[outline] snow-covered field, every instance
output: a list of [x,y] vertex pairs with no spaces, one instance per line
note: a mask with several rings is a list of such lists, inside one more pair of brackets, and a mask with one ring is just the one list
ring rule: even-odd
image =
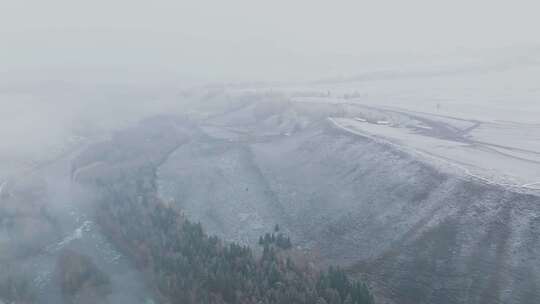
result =
[[376,106],[387,106],[431,113],[485,121],[495,121],[499,120],[526,123],[539,124],[540,102],[540,65],[533,64],[529,66],[502,70],[472,72],[467,74],[445,75],[426,77],[401,78],[331,84],[322,84],[318,86],[338,96],[348,93],[357,92],[359,96],[353,100]]
[[[506,146],[504,140],[483,141],[473,133],[463,141],[440,138],[410,128],[390,125],[380,125],[375,123],[363,122],[348,118],[331,118],[332,122],[338,127],[353,133],[373,138],[392,145],[396,148],[413,154],[424,160],[429,162],[443,170],[447,170],[488,183],[492,183],[514,188],[531,189],[540,189],[540,149],[533,149],[527,150],[520,147],[525,146],[532,133],[536,135],[536,139],[540,141],[540,128],[536,127],[522,130],[525,137],[522,142],[515,138],[516,145]],[[498,128],[510,128],[514,126],[500,125],[488,125],[483,132],[496,136]]]
[[517,189],[535,191],[540,190],[540,81],[540,61],[533,56],[525,61],[516,60],[498,64],[440,69],[435,67],[418,69],[369,72],[355,78],[319,82],[310,84],[272,87],[272,92],[280,92],[296,103],[327,104],[342,108],[328,116],[335,126],[349,132],[377,139],[403,151],[413,154],[443,170],[492,184],[497,184]]

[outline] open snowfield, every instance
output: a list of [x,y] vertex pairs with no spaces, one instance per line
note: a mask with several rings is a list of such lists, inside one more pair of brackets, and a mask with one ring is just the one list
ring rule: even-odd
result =
[[[443,170],[451,170],[456,173],[480,180],[484,182],[502,185],[514,188],[531,189],[540,189],[540,150],[521,148],[527,145],[529,140],[540,140],[540,128],[536,127],[522,128],[523,138],[510,137],[515,145],[506,145],[505,139],[485,141],[473,133],[462,140],[454,140],[437,137],[424,130],[390,125],[379,125],[375,123],[363,122],[348,118],[334,118],[330,120],[338,127],[353,133],[373,138],[392,144],[395,148],[409,152],[435,165]],[[489,124],[484,127],[483,133],[495,136],[499,129],[512,131],[516,126],[501,124]],[[530,134],[537,134],[535,138]]]
[[432,77],[401,77],[393,79],[383,79],[368,81],[331,84],[322,84],[319,86],[337,96],[348,93],[357,92],[360,96],[355,101],[374,106],[386,106],[411,110],[485,121],[506,121],[535,124],[540,124],[540,65],[537,63],[527,67],[519,66],[502,70],[481,71],[459,74],[444,74]]
[[332,123],[337,127],[356,134],[377,139],[416,156],[443,170],[491,184],[497,184],[520,190],[540,191],[540,81],[540,65],[534,56],[527,60],[474,66],[447,68],[423,68],[369,72],[353,78],[319,82],[307,85],[271,88],[273,92],[278,91],[289,97],[293,103],[326,104],[341,106],[341,110],[328,116]]

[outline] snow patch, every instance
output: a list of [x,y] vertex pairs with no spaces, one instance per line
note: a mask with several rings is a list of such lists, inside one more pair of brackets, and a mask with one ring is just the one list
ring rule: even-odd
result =
[[84,221],[82,225],[76,229],[70,234],[57,243],[51,245],[46,248],[46,251],[50,253],[58,252],[60,250],[64,248],[69,244],[74,241],[83,238],[84,233],[90,232],[91,230],[92,222],[87,220],[88,221]]

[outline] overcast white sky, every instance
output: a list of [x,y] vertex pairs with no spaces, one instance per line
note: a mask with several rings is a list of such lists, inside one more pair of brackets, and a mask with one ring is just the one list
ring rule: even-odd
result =
[[159,74],[163,77],[189,77],[212,80],[292,79],[324,76],[336,72],[359,58],[371,58],[376,54],[403,54],[407,56],[422,54],[449,54],[466,50],[495,49],[506,47],[528,47],[540,45],[539,1],[457,0],[448,1],[426,0],[389,1],[381,0],[336,1],[274,0],[269,1],[245,0],[142,1],[138,0],[0,0],[0,67],[16,76],[23,70],[54,70],[61,74],[67,70],[82,69],[93,75],[99,75],[100,71],[115,71],[144,79]]

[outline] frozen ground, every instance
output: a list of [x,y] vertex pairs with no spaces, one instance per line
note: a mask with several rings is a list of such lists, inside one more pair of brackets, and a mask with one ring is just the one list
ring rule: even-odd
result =
[[[396,148],[411,153],[443,170],[447,170],[486,182],[514,188],[540,190],[540,127],[535,125],[515,124],[503,122],[489,122],[471,121],[471,127],[459,128],[438,120],[436,116],[423,115],[420,119],[419,125],[401,125],[388,115],[389,125],[383,125],[376,122],[364,122],[351,118],[329,118],[338,127],[353,133],[372,138],[391,144]],[[403,115],[409,117],[409,112],[401,111]]]
[[[314,84],[272,87],[273,92],[279,91],[295,103],[304,103],[319,107],[324,103],[339,109],[328,115],[333,125],[351,133],[368,137],[390,144],[395,148],[412,154],[443,170],[492,184],[496,184],[520,190],[540,191],[540,81],[540,66],[537,54],[522,57],[495,64],[488,64],[450,69],[430,68],[368,72],[359,76],[346,79],[319,82]],[[259,88],[254,91],[263,91],[270,88]]]
[[533,65],[523,66],[500,69],[463,70],[458,73],[418,74],[413,77],[406,73],[358,81],[322,82],[314,84],[248,88],[226,88],[194,109],[201,132],[170,157],[159,169],[158,177],[162,196],[175,200],[190,218],[201,222],[211,232],[230,240],[255,243],[258,234],[277,223],[290,234],[296,246],[311,251],[324,263],[341,264],[352,272],[365,276],[378,294],[400,303],[538,303],[538,264],[540,217],[539,207],[540,156],[539,85],[534,80],[539,79],[540,71]]

